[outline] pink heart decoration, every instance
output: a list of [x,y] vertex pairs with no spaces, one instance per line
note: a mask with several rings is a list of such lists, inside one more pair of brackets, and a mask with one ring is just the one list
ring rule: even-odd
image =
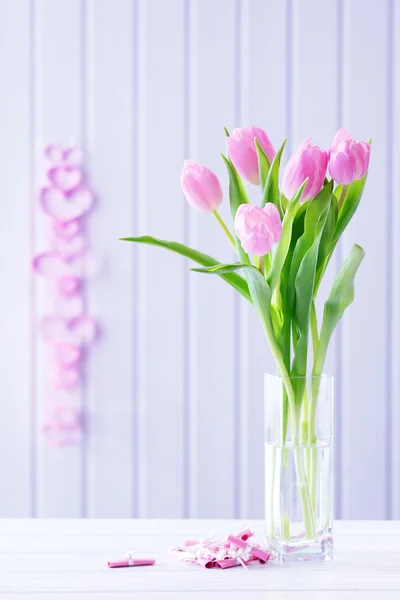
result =
[[60,293],[64,296],[70,296],[76,294],[79,290],[81,286],[81,282],[78,277],[70,276],[66,276],[61,278],[58,282],[59,288]]
[[52,446],[59,448],[75,445],[79,443],[82,437],[79,423],[73,428],[66,428],[57,424],[58,423],[49,421],[42,426],[42,432],[45,438],[46,442]]
[[77,235],[70,239],[59,239],[57,242],[57,250],[62,256],[66,258],[71,258],[83,254],[86,248],[87,244],[85,238],[81,235]]
[[72,221],[65,221],[67,222],[59,221],[54,221],[54,230],[57,236],[68,239],[72,238],[80,232],[81,228],[81,224],[79,220],[74,220]]
[[84,308],[84,301],[82,297],[77,295],[72,295],[70,296],[61,296],[56,299],[55,306],[55,310],[58,315],[68,320],[72,320],[82,315]]
[[64,152],[62,147],[58,145],[50,145],[45,148],[44,153],[46,158],[51,162],[57,164],[59,164],[63,162]]
[[76,266],[69,263],[57,252],[49,252],[37,255],[32,262],[32,269],[38,274],[48,279],[53,280],[72,275],[77,271]]
[[54,343],[67,343],[79,346],[85,346],[91,344],[96,338],[98,334],[98,329],[96,321],[93,318],[83,315],[71,321],[67,321],[61,317],[55,316],[44,317],[42,324],[42,330],[44,338],[47,342]]
[[58,364],[63,368],[68,368],[74,365],[80,361],[82,357],[82,352],[81,348],[72,344],[67,343],[55,344],[55,357]]
[[81,148],[77,146],[72,146],[74,147],[66,148],[64,151],[64,162],[68,164],[69,165],[78,165],[82,163],[83,159],[83,152]]
[[60,221],[72,221],[82,216],[90,210],[94,203],[94,197],[91,191],[87,188],[80,187],[69,192],[62,191],[56,188],[46,187],[41,189],[41,202],[44,210],[52,217]]
[[53,186],[64,191],[70,191],[78,187],[81,183],[83,178],[83,174],[81,170],[77,167],[73,166],[59,166],[53,168],[49,170],[48,175],[49,179]]
[[78,165],[82,163],[83,155],[82,149],[76,146],[65,148],[59,145],[50,145],[45,148],[44,152],[45,156],[48,160],[54,164],[62,164],[62,163],[74,166]]
[[47,442],[58,447],[74,444],[80,441],[82,430],[81,422],[79,413],[71,408],[68,404],[57,404],[52,415],[46,423],[41,428]]
[[65,369],[61,368],[56,373],[52,375],[52,381],[54,388],[60,390],[71,389],[77,386],[78,382],[79,384],[80,376],[79,371],[75,368],[69,368]]

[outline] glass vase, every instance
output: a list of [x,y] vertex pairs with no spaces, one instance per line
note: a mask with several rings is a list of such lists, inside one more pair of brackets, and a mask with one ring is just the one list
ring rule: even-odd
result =
[[281,563],[316,560],[316,562],[333,559],[332,515],[333,505],[333,377],[328,375],[284,378],[280,376],[265,374],[265,505],[266,533],[270,547],[276,554]]

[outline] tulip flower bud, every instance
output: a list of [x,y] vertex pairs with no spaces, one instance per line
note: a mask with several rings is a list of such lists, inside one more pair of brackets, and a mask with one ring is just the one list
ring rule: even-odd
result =
[[285,169],[282,182],[282,190],[286,198],[291,198],[295,193],[304,181],[308,178],[308,182],[303,192],[300,203],[315,197],[319,193],[322,188],[326,173],[328,162],[328,153],[319,147],[312,144],[312,139],[307,137],[300,145],[290,159]]
[[181,185],[185,196],[190,205],[195,209],[203,213],[207,213],[215,211],[221,203],[223,198],[223,192],[219,181],[215,173],[209,169],[189,160],[185,160],[181,175]]
[[227,147],[230,158],[236,169],[241,176],[251,183],[258,185],[260,182],[258,167],[258,160],[254,138],[256,138],[270,161],[272,162],[276,153],[271,142],[267,134],[262,128],[254,127],[239,129],[234,129],[232,136],[227,137]]
[[339,184],[347,185],[364,177],[368,170],[370,155],[370,144],[353,140],[348,132],[341,128],[337,133],[332,143],[329,153],[329,172],[332,178]]
[[248,204],[242,204],[239,208],[236,213],[234,224],[235,230],[243,248],[246,253],[256,256],[261,256],[268,254],[273,245],[278,242],[282,234],[282,224],[280,218],[279,212],[275,205],[271,203],[267,203],[263,210],[259,206]]

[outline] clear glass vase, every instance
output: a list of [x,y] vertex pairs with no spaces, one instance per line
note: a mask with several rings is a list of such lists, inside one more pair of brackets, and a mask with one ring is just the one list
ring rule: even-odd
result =
[[277,555],[281,563],[313,560],[322,561],[333,559],[332,515],[333,505],[333,377],[328,375],[284,378],[280,376],[265,374],[265,497],[266,534],[271,548]]

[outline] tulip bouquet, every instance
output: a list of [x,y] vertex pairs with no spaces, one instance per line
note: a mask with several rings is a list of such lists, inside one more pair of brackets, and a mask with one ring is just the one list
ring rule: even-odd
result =
[[[340,237],[352,218],[361,200],[369,165],[370,143],[354,141],[344,128],[338,131],[328,152],[314,145],[310,137],[303,141],[288,162],[280,184],[280,163],[286,139],[276,153],[265,131],[256,127],[235,130],[231,136],[225,129],[228,155],[222,155],[229,177],[229,197],[233,228],[232,232],[217,212],[224,196],[218,179],[212,170],[185,159],[181,177],[183,192],[190,205],[200,212],[213,214],[233,247],[237,257],[237,262],[228,264],[180,243],[162,240],[147,236],[123,239],[130,241],[158,246],[180,254],[198,263],[199,267],[191,270],[219,276],[253,305],[258,314],[284,386],[282,402],[281,441],[285,446],[289,426],[293,448],[305,443],[312,447],[316,442],[315,420],[320,381],[330,339],[337,324],[354,297],[354,277],[364,255],[363,249],[356,244],[339,271],[326,301],[321,326],[317,323],[315,301],[321,281]],[[299,456],[295,463],[306,532],[309,537],[315,534],[315,525],[312,486],[312,467],[305,468]],[[260,188],[260,204],[250,204],[243,179]],[[308,364],[312,364],[312,393],[307,393],[305,381]]]

